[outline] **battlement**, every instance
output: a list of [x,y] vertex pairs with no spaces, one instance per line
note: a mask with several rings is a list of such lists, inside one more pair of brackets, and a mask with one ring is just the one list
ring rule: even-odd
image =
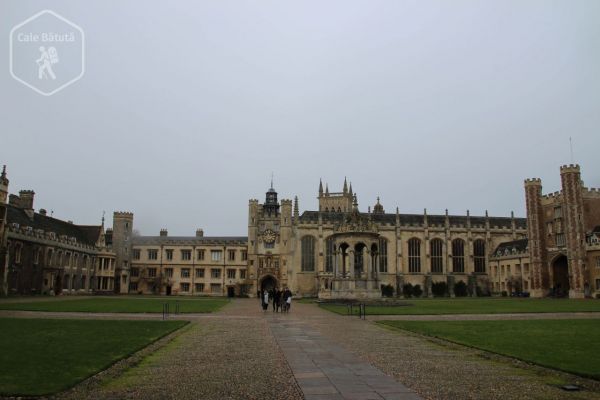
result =
[[542,183],[541,178],[527,178],[529,179],[525,179],[524,182],[525,186],[541,186]]
[[588,197],[599,198],[600,198],[600,188],[584,188],[584,196]]
[[560,167],[560,172],[561,174],[566,173],[579,173],[580,171],[580,166],[577,164],[571,164],[567,165],[564,165]]
[[290,199],[282,199],[281,202],[281,206],[285,206],[287,205],[291,206],[292,204],[292,200]]
[[562,191],[554,191],[556,192],[546,194],[541,197],[544,199],[555,199],[561,196],[562,195]]
[[135,215],[131,212],[123,211],[115,211],[113,214],[113,218],[129,219],[133,219],[133,215]]
[[258,205],[259,203],[257,199],[250,199],[249,201],[249,205]]

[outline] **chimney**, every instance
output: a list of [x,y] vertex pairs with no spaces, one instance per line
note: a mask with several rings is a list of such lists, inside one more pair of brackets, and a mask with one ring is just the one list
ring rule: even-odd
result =
[[164,228],[160,230],[160,236],[162,237],[166,237],[168,236],[168,232],[166,228],[165,230]]
[[34,197],[35,193],[33,190],[22,190],[19,192],[19,196],[21,201],[21,207],[26,210],[33,210]]
[[39,210],[39,214],[43,216],[46,216],[47,214],[47,210],[42,208]]
[[197,229],[196,232],[196,237],[203,237],[204,235],[203,229]]
[[21,201],[20,197],[14,194],[10,194],[9,197],[9,204],[16,207],[21,208]]

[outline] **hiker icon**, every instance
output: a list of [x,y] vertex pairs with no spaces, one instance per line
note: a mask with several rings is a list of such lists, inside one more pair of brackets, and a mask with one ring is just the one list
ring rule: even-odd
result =
[[51,65],[58,63],[59,59],[57,51],[55,47],[50,47],[46,50],[44,46],[39,47],[40,54],[40,58],[35,61],[38,65],[38,79],[46,79],[50,78],[55,81],[56,77]]

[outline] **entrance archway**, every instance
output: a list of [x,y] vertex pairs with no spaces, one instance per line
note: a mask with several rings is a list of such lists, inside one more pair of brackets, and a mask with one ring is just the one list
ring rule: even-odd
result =
[[276,288],[277,286],[277,279],[270,275],[266,275],[261,281],[260,285],[261,291],[270,291]]
[[555,296],[559,297],[563,297],[568,296],[569,291],[570,287],[569,283],[568,260],[565,255],[560,255],[552,262],[553,282],[554,292]]
[[355,277],[361,277],[364,270],[364,264],[363,251],[366,246],[364,243],[358,243],[355,245],[354,252],[354,267]]

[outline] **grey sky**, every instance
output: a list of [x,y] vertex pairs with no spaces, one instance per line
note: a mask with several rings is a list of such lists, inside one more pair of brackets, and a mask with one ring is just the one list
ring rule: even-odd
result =
[[[264,199],[272,170],[280,198],[299,196],[301,210],[317,208],[316,196],[320,176],[336,192],[347,175],[356,191],[363,211],[380,195],[386,211],[421,212],[426,207],[430,213],[483,213],[486,208],[494,215],[524,214],[523,178],[542,177],[545,191],[559,190],[559,165],[570,162],[568,137],[573,137],[576,162],[580,162],[586,186],[600,186],[600,145],[600,1],[586,1],[212,1],[0,1],[0,82],[0,163],[8,164],[11,192],[34,188],[37,208],[53,209],[56,217],[88,224],[100,222],[102,211],[129,210],[135,213],[135,226],[144,234],[156,234],[164,226],[172,234],[193,234],[199,226],[209,235],[246,235],[248,198]],[[8,71],[8,38],[11,27],[47,7],[80,25],[86,33],[86,73],[82,80],[52,97],[43,97],[12,79]]]

